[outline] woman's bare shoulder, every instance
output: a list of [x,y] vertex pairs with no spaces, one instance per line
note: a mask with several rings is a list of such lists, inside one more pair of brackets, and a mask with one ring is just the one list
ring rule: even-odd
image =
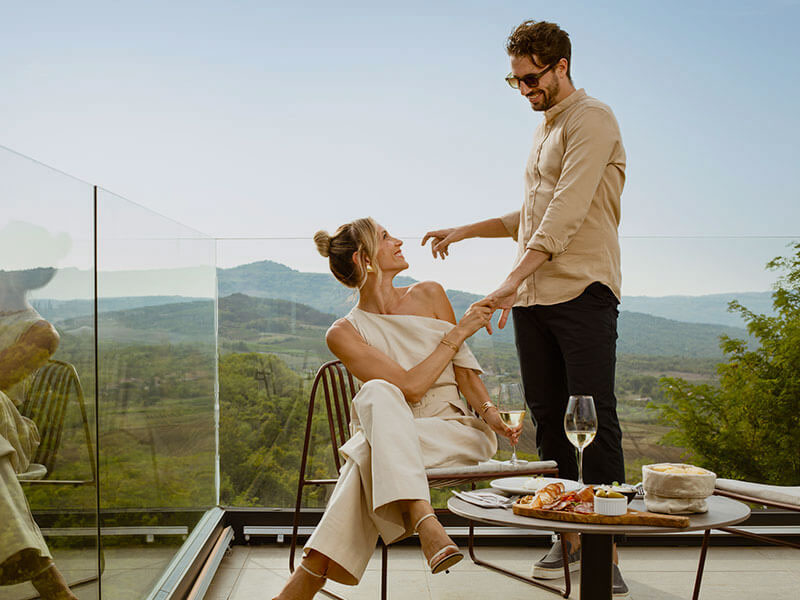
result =
[[424,304],[428,312],[435,318],[455,323],[455,319],[452,307],[444,288],[440,283],[433,281],[422,281],[413,285],[409,292],[415,294],[417,303]]
[[421,281],[413,284],[407,288],[409,294],[412,294],[420,298],[425,298],[432,300],[446,296],[445,290],[441,284],[435,281]]
[[346,318],[343,317],[336,320],[329,328],[326,333],[326,340],[330,341],[332,337],[335,339],[340,339],[343,337],[349,337],[353,335],[358,335],[357,331],[351,322]]

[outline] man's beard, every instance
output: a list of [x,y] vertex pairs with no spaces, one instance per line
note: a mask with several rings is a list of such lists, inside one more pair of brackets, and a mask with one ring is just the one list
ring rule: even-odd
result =
[[532,110],[537,111],[546,111],[556,104],[555,99],[559,94],[561,88],[557,79],[549,86],[541,88],[543,98],[543,102],[538,109],[532,105],[531,106]]

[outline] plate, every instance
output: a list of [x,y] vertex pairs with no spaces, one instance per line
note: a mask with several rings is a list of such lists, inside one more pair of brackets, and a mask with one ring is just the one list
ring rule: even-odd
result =
[[566,491],[570,491],[577,490],[581,488],[577,481],[558,478],[543,477],[518,476],[498,479],[491,481],[490,485],[494,488],[505,492],[515,494],[532,495],[539,491],[542,487],[552,483],[563,483]]

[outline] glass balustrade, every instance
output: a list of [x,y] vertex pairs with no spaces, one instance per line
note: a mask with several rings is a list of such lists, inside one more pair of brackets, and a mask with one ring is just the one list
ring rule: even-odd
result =
[[[288,509],[294,504],[310,388],[316,369],[333,358],[324,341],[326,329],[355,305],[358,294],[335,281],[309,235],[318,227],[334,228],[336,224],[313,223],[303,238],[211,238],[125,199],[5,149],[0,149],[0,358],[0,476],[12,518],[0,523],[0,600],[22,600],[36,594],[30,581],[52,562],[80,599],[146,597],[206,512],[214,506]],[[667,437],[671,427],[660,420],[658,407],[666,401],[661,377],[680,377],[692,383],[717,383],[717,365],[726,360],[719,343],[722,335],[754,343],[740,315],[727,309],[733,299],[757,313],[772,314],[771,287],[778,275],[764,268],[769,259],[790,253],[791,237],[639,237],[622,235],[623,298],[619,308],[616,390],[629,481],[639,481],[642,463],[681,460],[686,450]],[[501,282],[515,260],[516,246],[508,240],[469,240],[453,247],[447,260],[434,259],[418,238],[404,237],[403,253],[411,266],[396,279],[398,286],[431,279],[446,287],[457,317]],[[485,371],[488,387],[520,378],[512,322],[505,329],[478,333],[468,342]],[[310,475],[335,476],[322,405],[313,422]],[[527,419],[517,453],[524,458],[536,458],[535,426]],[[305,507],[323,508],[330,489],[315,489],[305,496]],[[511,448],[501,441],[498,458],[507,458]]]

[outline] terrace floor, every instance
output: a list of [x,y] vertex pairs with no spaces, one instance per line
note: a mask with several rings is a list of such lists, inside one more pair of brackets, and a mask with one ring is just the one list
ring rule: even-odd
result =
[[[389,549],[389,597],[396,600],[444,600],[453,599],[554,600],[560,597],[474,565],[467,557],[448,574],[430,576],[419,547],[403,545]],[[768,598],[800,599],[800,552],[790,548],[764,546],[760,547],[710,547],[700,598],[707,600],[763,599]],[[699,551],[698,547],[632,547],[620,547],[620,564],[634,600],[683,600],[691,597]],[[288,545],[234,546],[223,560],[205,597],[209,600],[233,600],[270,599],[280,590],[288,575]],[[481,547],[478,554],[488,560],[504,563],[521,572],[527,573],[532,562],[547,550],[523,547]],[[376,552],[360,585],[354,588],[329,583],[332,590],[351,600],[375,600],[379,598],[380,554]],[[572,598],[579,598],[576,572]]]

